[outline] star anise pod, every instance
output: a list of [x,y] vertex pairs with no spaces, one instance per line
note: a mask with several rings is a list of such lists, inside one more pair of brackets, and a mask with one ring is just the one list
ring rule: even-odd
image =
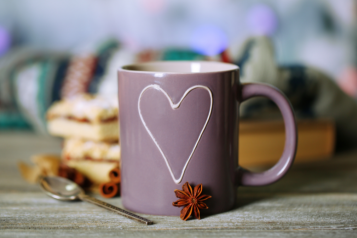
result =
[[200,210],[198,209],[208,209],[208,207],[203,201],[207,200],[208,199],[212,197],[208,195],[201,195],[202,191],[202,184],[197,185],[192,191],[192,188],[188,182],[186,182],[182,187],[183,191],[176,189],[174,191],[176,195],[177,199],[178,197],[180,199],[175,202],[173,202],[173,206],[180,207],[184,206],[184,207],[181,211],[180,218],[186,221],[192,214],[196,217],[194,218],[200,219]]

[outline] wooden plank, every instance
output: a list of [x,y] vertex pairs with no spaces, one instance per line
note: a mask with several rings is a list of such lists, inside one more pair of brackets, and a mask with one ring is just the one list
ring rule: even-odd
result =
[[[238,204],[236,208],[228,212],[207,217],[201,220],[182,221],[177,217],[142,215],[154,221],[155,225],[147,226],[106,211],[100,208],[84,202],[60,202],[45,196],[39,192],[26,193],[26,197],[19,193],[2,194],[1,205],[1,229],[85,229],[89,228],[104,229],[149,230],[208,229],[229,229],[262,230],[268,229],[275,230],[287,230],[302,229],[306,230],[341,229],[357,229],[357,195],[348,193],[342,194],[329,193],[323,194],[276,194],[272,196],[268,194],[242,195],[238,198]],[[108,201],[115,205],[121,207],[121,201],[119,197]]]
[[[186,222],[182,221],[177,217],[144,215],[157,223],[152,226],[146,226],[124,218],[95,206],[82,202],[60,202],[46,196],[37,185],[29,185],[24,182],[17,171],[16,164],[17,159],[26,160],[33,154],[42,152],[53,153],[59,152],[61,148],[61,141],[23,133],[1,133],[0,138],[0,237],[30,236],[37,237],[61,237],[71,235],[75,236],[96,237],[100,236],[111,237],[123,235],[130,237],[144,236],[149,237],[191,237],[200,236],[215,237],[219,236],[272,237],[288,236],[297,237],[303,236],[314,237],[319,236],[350,237],[357,234],[357,169],[357,151],[339,155],[329,161],[294,166],[284,179],[272,185],[262,187],[238,188],[237,206],[229,212],[206,217],[201,220],[192,219]],[[104,200],[110,203],[122,207],[120,198]]]
[[165,237],[163,238],[171,237],[175,238],[190,237],[269,237],[275,238],[280,237],[334,237],[345,238],[356,237],[356,230],[316,230],[312,231],[296,230],[289,231],[273,230],[260,231],[242,230],[213,230],[209,229],[201,230],[194,230],[166,231],[168,230],[160,231],[161,230],[153,231],[135,231],[119,230],[107,229],[99,231],[88,229],[86,233],[81,230],[33,230],[1,230],[1,237],[64,237],[66,238],[70,236],[77,237],[154,237]]

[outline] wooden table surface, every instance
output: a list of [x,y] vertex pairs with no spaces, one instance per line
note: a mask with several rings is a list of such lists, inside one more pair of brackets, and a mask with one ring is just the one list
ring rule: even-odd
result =
[[[191,219],[185,222],[176,217],[142,215],[156,222],[151,226],[143,225],[84,202],[60,202],[46,196],[40,189],[38,185],[29,185],[21,178],[17,168],[17,161],[29,162],[30,155],[41,153],[59,153],[61,141],[52,138],[38,136],[32,133],[16,132],[0,132],[0,237],[66,237],[70,236],[97,237],[116,237],[124,235],[130,237],[197,237],[201,236],[214,237],[222,236],[235,237],[280,237],[284,236],[295,237],[346,237],[357,236],[357,151],[347,152],[337,155],[329,161],[294,166],[282,180],[270,186],[250,188],[239,188],[236,207],[228,212],[207,217],[200,220]],[[120,198],[104,200],[117,206],[122,207]]]

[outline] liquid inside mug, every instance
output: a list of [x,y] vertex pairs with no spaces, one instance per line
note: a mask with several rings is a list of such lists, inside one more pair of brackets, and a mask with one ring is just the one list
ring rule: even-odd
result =
[[[286,97],[277,89],[269,85],[252,83],[243,84],[239,83],[239,69],[236,65],[217,62],[175,61],[153,62],[123,66],[118,73],[118,82],[121,158],[121,196],[124,207],[135,212],[160,215],[180,215],[181,208],[175,207],[171,204],[177,200],[174,189],[182,190],[182,185],[188,181],[192,186],[203,184],[203,193],[213,197],[205,201],[209,209],[203,210],[203,214],[214,214],[232,209],[236,201],[237,186],[258,186],[271,184],[283,177],[292,164],[296,153],[297,135],[294,113]],[[274,167],[262,173],[254,173],[244,169],[238,165],[238,133],[239,103],[256,96],[264,96],[275,102],[281,111],[285,124],[286,138],[284,151],[280,159]]]

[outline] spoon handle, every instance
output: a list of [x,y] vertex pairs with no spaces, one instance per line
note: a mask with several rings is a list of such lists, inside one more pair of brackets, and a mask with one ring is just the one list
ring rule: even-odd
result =
[[149,220],[145,218],[144,218],[125,210],[107,203],[90,196],[83,194],[79,194],[79,199],[82,199],[80,200],[85,201],[101,207],[105,208],[109,210],[117,213],[128,218],[132,219],[145,224],[148,225],[152,225],[153,223],[154,222]]

